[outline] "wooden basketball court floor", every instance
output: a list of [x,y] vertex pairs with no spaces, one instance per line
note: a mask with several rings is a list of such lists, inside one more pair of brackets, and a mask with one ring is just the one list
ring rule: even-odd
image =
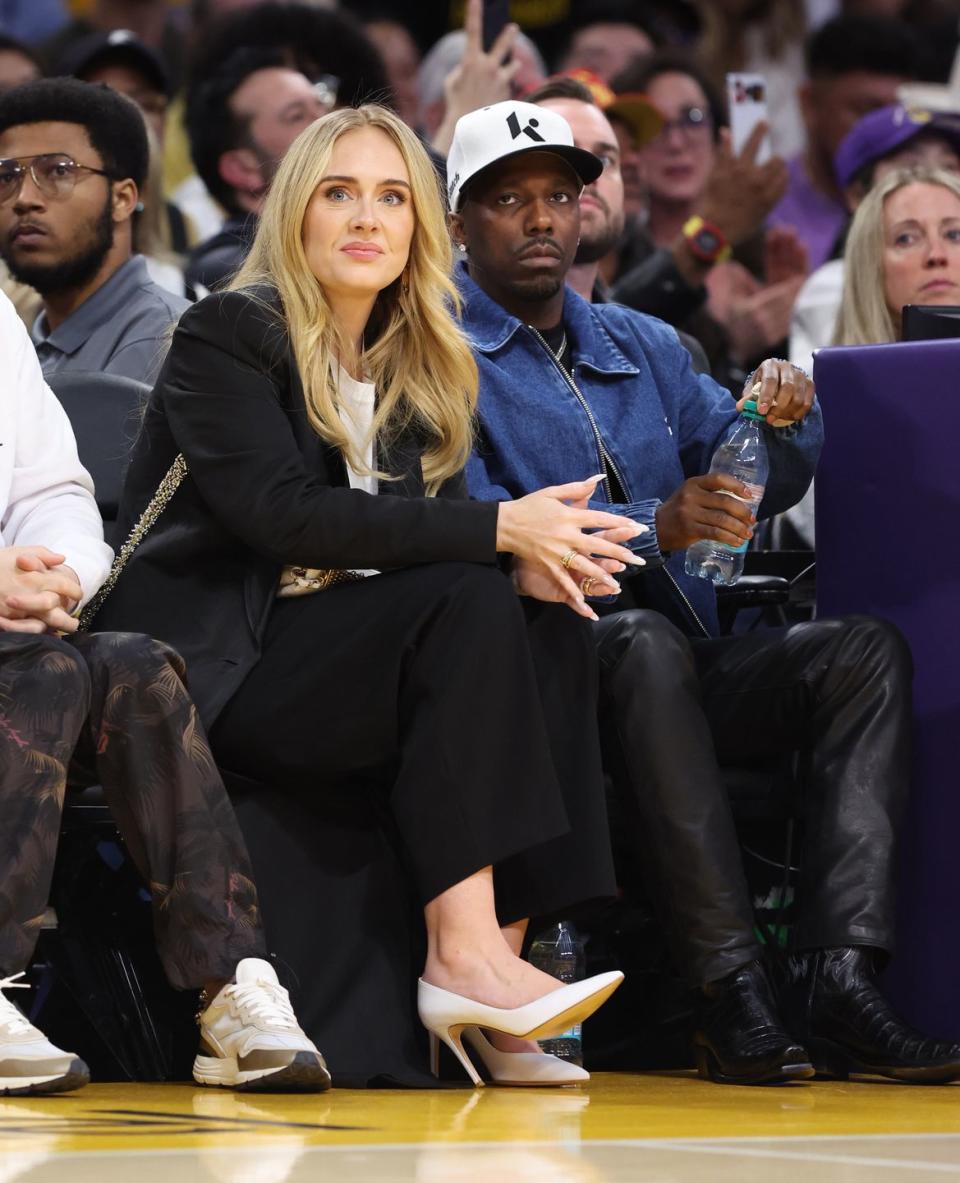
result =
[[960,1086],[916,1087],[868,1083],[816,1083],[761,1089],[712,1085],[687,1074],[597,1074],[586,1088],[398,1091],[334,1091],[317,1096],[240,1095],[179,1085],[92,1085],[76,1093],[46,1098],[0,1098],[0,1183],[350,1183],[701,1183],[875,1183],[960,1178]]

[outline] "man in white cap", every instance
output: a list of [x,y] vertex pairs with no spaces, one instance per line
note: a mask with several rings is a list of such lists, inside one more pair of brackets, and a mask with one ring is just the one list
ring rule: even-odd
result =
[[[892,946],[894,841],[909,779],[910,661],[903,639],[889,626],[874,620],[825,621],[719,639],[713,585],[684,572],[684,549],[704,537],[737,549],[749,543],[755,523],[746,486],[731,476],[709,472],[712,454],[738,416],[738,403],[708,375],[695,375],[674,328],[616,304],[589,304],[565,285],[580,233],[579,193],[598,176],[602,162],[575,146],[570,126],[554,110],[506,101],[460,119],[448,161],[451,231],[464,260],[458,271],[464,322],[480,369],[479,438],[467,470],[471,493],[481,499],[508,500],[587,470],[605,473],[596,498],[649,527],[632,545],[647,560],[642,577],[625,580],[616,604],[595,603],[601,619],[595,626],[609,724],[623,762],[624,832],[660,906],[678,963],[700,991],[694,1047],[701,1074],[718,1082],[748,1084],[863,1072],[904,1080],[946,1081],[960,1076],[960,1047],[915,1033],[892,1012],[875,983],[874,970]],[[807,769],[803,807],[807,839],[793,954],[778,1001],[773,995],[758,940],[720,766],[798,753]],[[767,360],[749,382],[740,403],[754,384],[771,466],[760,515],[775,513],[799,499],[811,479],[823,436],[811,380],[787,362]]]

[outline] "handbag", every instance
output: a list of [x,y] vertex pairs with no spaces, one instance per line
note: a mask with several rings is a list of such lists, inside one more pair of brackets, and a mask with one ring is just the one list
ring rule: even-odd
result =
[[[79,631],[88,632],[93,620],[114,587],[131,556],[155,524],[188,473],[187,463],[182,453],[177,455],[151,499],[115,556],[108,575],[97,592],[88,602],[79,615]],[[363,575],[350,570],[286,567],[282,573],[277,595],[283,596],[310,594],[344,582],[350,582],[362,579]]]

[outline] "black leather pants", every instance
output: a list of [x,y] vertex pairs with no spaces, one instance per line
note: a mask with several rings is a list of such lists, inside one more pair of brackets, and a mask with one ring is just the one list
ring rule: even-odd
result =
[[720,767],[799,750],[803,769],[804,848],[796,942],[800,949],[859,944],[891,950],[893,937],[893,876],[896,834],[908,787],[912,664],[907,646],[895,628],[876,619],[851,617],[710,640],[688,639],[659,612],[635,609],[607,614],[596,626],[607,729],[615,729],[624,766],[628,838],[661,910],[681,968],[698,985],[718,978],[759,954],[741,858]]

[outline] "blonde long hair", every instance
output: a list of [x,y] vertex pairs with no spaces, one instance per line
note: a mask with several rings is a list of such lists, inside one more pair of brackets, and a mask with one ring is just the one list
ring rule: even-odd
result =
[[421,462],[427,495],[434,495],[442,483],[463,469],[473,444],[473,414],[477,400],[478,372],[471,351],[453,316],[461,304],[452,279],[453,261],[440,182],[426,152],[413,132],[390,110],[375,104],[333,111],[305,129],[285,154],[270,188],[250,254],[229,288],[248,292],[264,284],[278,292],[303,385],[309,421],[320,436],[341,451],[351,469],[369,475],[371,471],[341,418],[337,400],[336,363],[346,343],[340,339],[326,295],[308,265],[301,232],[307,207],[328,166],[335,143],[345,133],[370,126],[384,131],[397,146],[408,169],[415,222],[408,263],[403,277],[380,292],[367,327],[372,336],[363,353],[363,370],[376,387],[378,399],[371,432],[383,461],[400,432],[411,427],[425,438]]
[[884,208],[889,197],[903,187],[917,183],[943,186],[960,198],[960,176],[939,169],[918,168],[897,170],[884,177],[866,196],[855,213],[848,236],[844,256],[844,288],[833,344],[854,345],[894,342],[899,336],[896,319],[886,303],[884,269]]

